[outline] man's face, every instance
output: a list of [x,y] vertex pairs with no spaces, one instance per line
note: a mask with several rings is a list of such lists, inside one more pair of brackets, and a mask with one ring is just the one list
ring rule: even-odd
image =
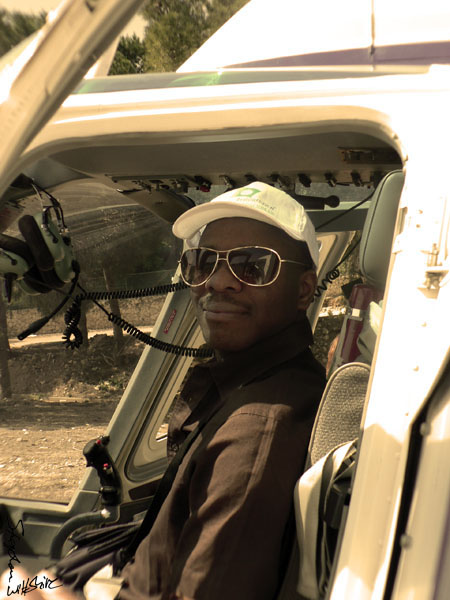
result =
[[[234,277],[225,261],[219,261],[216,271],[205,284],[191,289],[191,296],[203,334],[208,345],[219,353],[235,352],[250,347],[259,340],[279,331],[296,320],[299,310],[306,310],[315,288],[316,278],[314,271],[305,271],[302,266],[283,262],[278,278],[273,284],[262,287],[255,287],[244,284]],[[282,259],[299,260],[296,242],[279,229],[255,220],[243,218],[227,218],[212,222],[207,226],[198,245],[218,250],[226,250],[242,246],[263,246],[276,250]]]

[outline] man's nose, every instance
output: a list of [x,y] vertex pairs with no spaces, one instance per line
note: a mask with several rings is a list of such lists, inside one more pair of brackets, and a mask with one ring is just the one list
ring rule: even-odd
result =
[[225,258],[219,258],[215,271],[205,284],[206,289],[212,289],[216,291],[223,291],[227,289],[229,290],[240,291],[242,288],[242,283],[235,277],[231,271]]

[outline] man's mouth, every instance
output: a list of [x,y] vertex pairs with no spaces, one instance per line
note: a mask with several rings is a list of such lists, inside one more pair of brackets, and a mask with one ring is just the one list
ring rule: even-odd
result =
[[241,305],[223,301],[209,301],[202,304],[201,308],[207,320],[218,321],[223,321],[235,319],[248,314],[248,309]]

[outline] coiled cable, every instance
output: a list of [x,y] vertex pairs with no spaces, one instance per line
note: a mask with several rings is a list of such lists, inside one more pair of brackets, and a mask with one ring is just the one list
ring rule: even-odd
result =
[[163,295],[185,289],[188,287],[184,282],[177,282],[179,283],[171,284],[161,285],[150,288],[146,288],[131,290],[101,291],[88,292],[79,286],[78,286],[84,293],[76,297],[76,301],[91,300],[95,302],[100,300],[123,299],[129,299],[147,297],[159,295]]
[[205,358],[212,356],[212,351],[207,348],[197,348],[178,346],[152,337],[132,325],[125,320],[112,313],[110,313],[108,318],[110,322],[120,327],[127,333],[145,344],[158,349],[162,351],[182,356]]
[[71,349],[79,348],[83,342],[83,336],[78,326],[81,316],[81,301],[79,301],[77,297],[71,306],[66,311],[64,318],[66,326],[63,335],[63,339],[65,346]]
[[318,298],[325,292],[327,291],[328,285],[332,283],[336,279],[340,276],[340,272],[338,268],[339,265],[337,265],[327,272],[326,276],[322,279],[320,284],[317,285],[314,296]]
[[316,290],[314,295],[317,299],[325,292],[326,292],[329,284],[330,284],[340,276],[339,266],[344,263],[357,247],[361,241],[359,237],[355,243],[345,254],[341,261],[332,268],[321,281],[321,283],[317,285]]
[[175,284],[171,284],[136,290],[88,292],[78,285],[83,293],[77,296],[65,314],[65,322],[66,326],[63,337],[66,347],[73,349],[81,347],[83,340],[83,336],[78,326],[81,316],[81,305],[84,300],[91,300],[106,314],[109,321],[119,327],[129,335],[150,346],[165,352],[181,356],[208,358],[214,354],[210,348],[196,348],[180,346],[159,340],[143,332],[136,327],[117,315],[108,311],[100,304],[98,300],[125,299],[143,297],[166,294],[184,289],[188,287],[183,281]]

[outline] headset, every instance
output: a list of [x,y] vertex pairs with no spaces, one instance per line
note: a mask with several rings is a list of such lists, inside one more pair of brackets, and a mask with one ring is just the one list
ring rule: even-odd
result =
[[23,215],[18,222],[18,228],[24,240],[0,233],[0,275],[5,281],[6,295],[9,303],[11,298],[12,288],[14,281],[26,293],[32,295],[47,293],[53,289],[59,289],[73,280],[79,270],[73,255],[73,250],[61,207],[57,199],[48,192],[33,184],[34,189],[42,200],[41,192],[45,193],[51,204],[43,207],[42,211],[34,215]]
[[[188,287],[183,283],[173,284],[138,290],[111,292],[99,292],[87,293],[78,283],[80,268],[74,257],[71,241],[65,222],[62,208],[58,200],[46,190],[32,182],[31,184],[41,201],[44,193],[51,203],[43,207],[42,211],[34,215],[23,215],[17,223],[24,240],[0,233],[0,277],[4,279],[7,301],[11,301],[13,283],[17,284],[26,294],[35,295],[47,293],[53,290],[65,296],[60,304],[48,315],[34,322],[17,336],[21,340],[40,330],[71,298],[74,302],[65,314],[66,329],[62,338],[66,346],[72,349],[77,348],[82,344],[83,338],[78,326],[81,313],[81,304],[83,300],[90,299],[107,314],[109,321],[120,327],[130,335],[149,345],[172,354],[195,357],[208,357],[212,355],[212,350],[204,348],[190,348],[168,343],[149,336],[116,315],[107,311],[97,300],[115,298],[132,298],[159,295],[177,291]],[[77,286],[83,293],[74,298],[73,293]],[[67,292],[61,289],[71,281],[71,287]]]

